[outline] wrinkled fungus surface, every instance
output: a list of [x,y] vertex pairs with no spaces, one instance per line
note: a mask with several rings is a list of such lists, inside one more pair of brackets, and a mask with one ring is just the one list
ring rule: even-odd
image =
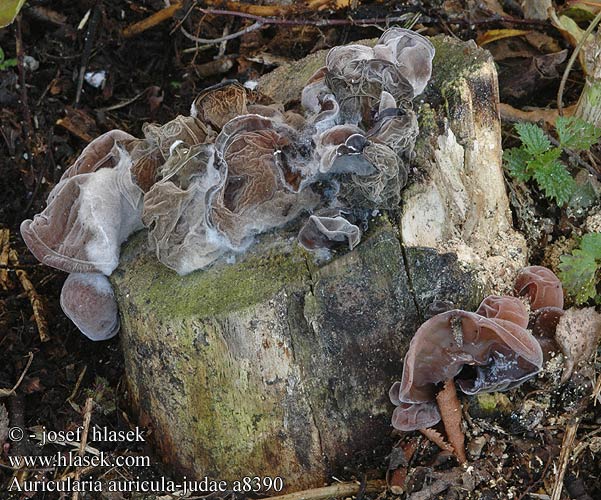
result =
[[117,303],[111,285],[106,276],[96,273],[74,273],[69,275],[62,288],[60,299],[60,303],[64,312],[87,337],[95,341],[106,340],[116,335],[120,325]]
[[284,111],[284,106],[232,80],[206,89],[192,103],[190,116],[179,116],[164,125],[144,124],[142,139],[118,130],[108,132],[90,143],[52,191],[45,210],[21,225],[22,236],[33,253],[41,262],[71,273],[98,273],[109,276],[118,264],[120,245],[136,230],[147,227],[149,245],[161,263],[183,275],[210,265],[228,253],[245,251],[256,235],[282,226],[303,215],[307,218],[299,239],[305,248],[314,250],[347,244],[351,249],[360,242],[361,229],[346,218],[347,210],[393,209],[399,205],[418,131],[417,117],[412,109],[412,100],[423,91],[431,75],[434,48],[426,38],[409,30],[394,27],[385,32],[373,48],[355,44],[333,48],[326,57],[326,66],[317,71],[303,89],[300,108]]
[[[436,395],[442,384],[457,377],[456,382],[461,391],[471,395],[483,392],[504,391],[517,386],[535,375],[543,368],[543,350],[548,350],[560,318],[563,314],[563,293],[560,281],[550,270],[536,265],[522,269],[516,280],[516,293],[526,296],[531,302],[532,320],[527,309],[520,298],[505,296],[488,296],[482,302],[475,313],[456,309],[440,313],[426,321],[414,335],[404,361],[402,380],[393,384],[389,393],[392,403],[396,406],[392,418],[392,425],[399,430],[408,431],[431,427],[441,419],[435,400]],[[474,375],[468,377],[462,372],[465,365],[475,366]]]

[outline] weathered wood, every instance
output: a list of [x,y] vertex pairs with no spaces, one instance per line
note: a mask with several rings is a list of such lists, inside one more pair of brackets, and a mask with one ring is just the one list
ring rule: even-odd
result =
[[[288,491],[324,485],[332,474],[382,460],[390,448],[390,416],[392,409],[386,393],[392,382],[400,377],[404,352],[413,332],[437,301],[448,300],[460,307],[474,308],[485,291],[497,288],[494,277],[524,264],[524,242],[512,231],[502,175],[496,75],[489,53],[468,44],[437,37],[433,79],[421,110],[421,130],[413,184],[405,192],[402,212],[378,215],[360,245],[352,252],[340,252],[326,264],[318,264],[296,244],[294,230],[265,235],[238,261],[181,277],[164,267],[146,252],[146,234],[137,235],[123,248],[121,264],[112,277],[122,316],[121,336],[131,403],[144,425],[150,425],[159,456],[187,476],[234,480],[250,475],[282,476]],[[297,98],[302,85],[324,58],[323,52],[268,76],[261,83],[262,91],[284,100]]]

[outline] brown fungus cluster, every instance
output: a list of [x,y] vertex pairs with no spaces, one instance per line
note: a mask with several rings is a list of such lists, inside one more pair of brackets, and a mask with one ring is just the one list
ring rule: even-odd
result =
[[[396,406],[392,418],[392,426],[401,431],[426,430],[445,418],[445,410],[438,397],[442,386],[457,385],[462,392],[472,395],[484,392],[503,391],[516,387],[537,374],[542,369],[545,353],[553,349],[555,330],[559,318],[563,313],[563,291],[560,281],[549,269],[539,266],[530,266],[521,270],[516,279],[515,291],[518,296],[527,298],[530,303],[530,313],[520,298],[509,296],[487,296],[474,313],[455,309],[438,314],[425,322],[414,335],[404,361],[402,380],[394,383],[389,392],[392,403]],[[463,370],[465,366],[472,366],[476,369],[469,371],[467,376]],[[464,456],[461,450],[454,449],[458,456]]]
[[109,276],[118,265],[120,246],[134,231],[147,227],[149,245],[161,263],[183,275],[208,266],[227,253],[245,251],[257,234],[280,227],[308,212],[309,216],[299,235],[300,245],[313,250],[346,243],[352,248],[360,242],[361,229],[347,218],[348,209],[368,210],[397,207],[408,175],[406,163],[410,159],[418,132],[417,120],[410,101],[422,92],[430,77],[434,48],[427,39],[409,29],[393,28],[385,32],[374,47],[351,45],[331,49],[324,66],[312,77],[302,92],[301,109],[285,111],[282,105],[231,80],[205,90],[194,100],[190,116],[179,116],[165,125],[145,124],[141,140],[119,130],[110,131],[91,142],[50,193],[45,211],[22,223],[21,232],[28,247],[41,262],[70,273],[92,273],[85,287],[85,301],[73,291],[76,279],[68,280],[61,302],[66,313],[84,333],[95,340],[115,335],[118,323],[117,305],[88,310],[95,293],[100,304],[115,299],[105,291],[109,281],[98,276]]

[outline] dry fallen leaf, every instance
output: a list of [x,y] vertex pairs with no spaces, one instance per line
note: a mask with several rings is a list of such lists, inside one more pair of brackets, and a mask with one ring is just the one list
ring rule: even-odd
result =
[[505,38],[525,35],[531,32],[526,30],[512,29],[492,29],[478,36],[477,41],[478,45],[483,46],[489,43]]
[[556,335],[556,341],[559,345],[565,357],[565,364],[564,371],[562,375],[562,382],[568,381],[573,371],[580,364],[589,360],[595,351],[601,336],[601,314],[597,313],[593,307],[580,309],[572,308],[565,311],[557,326]]

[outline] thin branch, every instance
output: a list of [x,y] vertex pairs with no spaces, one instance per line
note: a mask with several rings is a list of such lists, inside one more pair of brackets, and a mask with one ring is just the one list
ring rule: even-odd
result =
[[[325,487],[306,490],[279,496],[270,497],[270,500],[319,500],[329,498],[345,498],[357,494],[361,489],[361,484],[354,482],[344,482]],[[368,481],[365,486],[365,492],[381,492],[386,487],[384,482],[375,480],[373,481]]]
[[215,9],[209,9],[198,7],[199,11],[205,14],[223,16],[227,15],[249,19],[265,24],[275,25],[296,26],[333,26],[344,25],[365,26],[378,24],[405,21],[408,17],[407,14],[400,16],[394,16],[382,18],[356,19],[349,18],[347,19],[320,19],[316,20],[298,19],[284,19],[265,17],[238,11]]
[[601,10],[592,21],[574,50],[569,60],[561,80],[557,96],[557,107],[559,111],[559,114],[563,116],[563,95],[568,76],[579,53],[588,38],[601,19]]
[[214,39],[210,39],[200,38],[195,36],[191,34],[182,26],[180,26],[180,30],[185,37],[197,43],[208,44],[217,44],[237,38],[251,32],[262,28],[265,23],[258,21],[240,31]]
[[24,378],[33,360],[33,353],[29,351],[28,357],[29,359],[18,380],[15,384],[11,390],[4,389],[0,389],[0,397],[6,397],[10,396],[14,394]]

